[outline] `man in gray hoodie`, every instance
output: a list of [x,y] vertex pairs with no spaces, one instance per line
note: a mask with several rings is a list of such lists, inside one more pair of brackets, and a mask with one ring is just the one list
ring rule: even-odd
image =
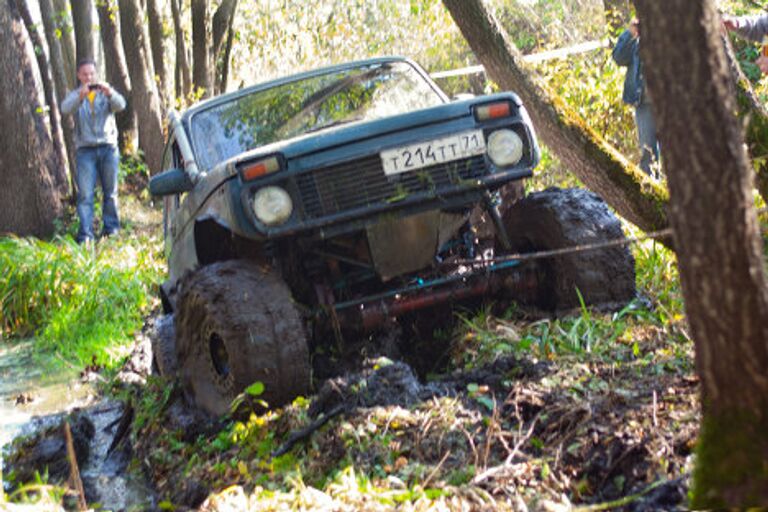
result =
[[97,179],[101,184],[103,195],[103,205],[102,212],[103,228],[102,235],[109,236],[117,233],[120,228],[117,193],[119,157],[118,144],[118,135],[114,113],[123,110],[126,106],[126,100],[106,82],[98,82],[94,60],[85,60],[78,63],[77,72],[80,87],[68,93],[61,105],[61,112],[74,115],[78,196],[77,201],[77,211],[80,223],[77,239],[78,243],[90,243],[94,238],[93,227],[94,193]]

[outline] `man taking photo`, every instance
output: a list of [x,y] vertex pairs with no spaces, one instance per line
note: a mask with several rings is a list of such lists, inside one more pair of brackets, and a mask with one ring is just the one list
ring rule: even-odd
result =
[[80,83],[80,87],[68,93],[61,105],[61,112],[74,115],[78,196],[77,201],[77,211],[80,223],[77,239],[78,243],[91,243],[94,238],[93,226],[95,185],[97,180],[101,183],[103,194],[102,218],[103,224],[102,236],[110,236],[116,234],[120,228],[117,193],[119,157],[118,144],[118,133],[114,113],[123,110],[126,106],[126,100],[106,82],[98,82],[94,60],[82,60],[77,67],[77,77]]

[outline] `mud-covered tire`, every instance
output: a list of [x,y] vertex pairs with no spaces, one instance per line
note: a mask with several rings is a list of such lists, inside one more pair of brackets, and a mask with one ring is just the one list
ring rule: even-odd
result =
[[301,317],[291,298],[290,291],[280,278],[249,261],[235,260],[208,265],[185,277],[181,285],[175,317],[177,351],[181,382],[187,396],[200,408],[214,415],[226,414],[232,400],[247,387],[257,381],[263,382],[265,390],[261,397],[272,407],[279,406],[308,391],[310,382],[310,371],[307,339]]
[[[586,190],[550,188],[543,191],[531,194],[517,202],[503,213],[503,221],[509,235],[513,251],[522,253],[552,250],[625,239],[620,222],[600,197]],[[568,311],[580,306],[578,291],[587,305],[615,308],[623,306],[636,297],[634,259],[627,244],[595,250],[573,253],[540,260],[542,272],[535,306],[556,313]]]
[[174,316],[173,314],[159,316],[156,320],[150,335],[153,359],[153,367],[159,375],[173,377],[176,373],[178,366],[176,351],[175,335]]

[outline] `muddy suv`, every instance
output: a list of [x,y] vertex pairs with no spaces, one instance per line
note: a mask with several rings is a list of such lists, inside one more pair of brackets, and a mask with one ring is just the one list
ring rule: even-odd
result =
[[421,68],[405,58],[378,58],[302,73],[213,98],[172,117],[162,172],[151,179],[150,192],[164,199],[164,228],[170,278],[161,286],[164,309],[174,317],[175,339],[155,350],[160,370],[177,371],[186,391],[197,405],[215,415],[225,412],[233,398],[256,380],[265,384],[264,399],[274,407],[307,392],[310,385],[310,346],[332,345],[346,333],[370,332],[401,316],[439,305],[492,296],[510,299],[555,312],[586,304],[620,304],[634,297],[634,261],[626,248],[614,246],[596,251],[562,254],[546,259],[511,258],[507,256],[622,238],[620,224],[598,197],[586,191],[551,189],[523,197],[521,183],[539,162],[539,151],[531,122],[518,96],[507,92],[451,102]]

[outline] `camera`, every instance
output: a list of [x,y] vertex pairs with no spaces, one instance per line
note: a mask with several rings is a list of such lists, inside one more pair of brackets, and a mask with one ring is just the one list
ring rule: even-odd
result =
[[100,89],[100,86],[97,84],[90,84],[89,83],[88,88],[91,91],[95,91]]

